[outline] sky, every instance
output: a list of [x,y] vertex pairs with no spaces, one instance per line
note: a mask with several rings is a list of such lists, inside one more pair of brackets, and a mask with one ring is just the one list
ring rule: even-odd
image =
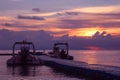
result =
[[65,34],[69,34],[69,36],[91,36],[97,31],[101,31],[99,32],[106,31],[113,35],[118,36],[120,35],[119,30],[120,32],[120,0],[77,0],[50,0],[52,1],[46,0],[0,0],[0,29],[5,29],[17,31],[30,30],[42,30],[49,31],[52,35],[56,36],[60,36]]
[[105,36],[120,37],[120,0],[0,0],[0,30],[4,30],[4,29],[17,32],[28,31],[41,31],[41,30],[45,31],[55,38],[61,37],[67,35],[68,35],[68,37],[80,37],[84,38],[93,37],[98,31],[99,33],[99,35]]

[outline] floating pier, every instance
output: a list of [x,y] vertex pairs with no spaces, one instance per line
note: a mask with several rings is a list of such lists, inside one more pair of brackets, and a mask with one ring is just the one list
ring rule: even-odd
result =
[[83,62],[69,60],[61,59],[54,58],[47,56],[39,56],[39,58],[42,62],[43,61],[44,64],[52,67],[61,71],[62,71],[72,74],[79,76],[84,76],[85,78],[89,78],[93,80],[120,80],[120,67],[111,66],[103,65],[94,64],[90,64]]

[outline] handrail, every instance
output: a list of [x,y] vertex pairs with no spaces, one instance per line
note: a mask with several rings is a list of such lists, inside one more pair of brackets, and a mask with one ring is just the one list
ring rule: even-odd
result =
[[32,45],[33,51],[34,54],[35,52],[35,47],[33,43],[32,42],[28,42],[23,40],[22,42],[15,42],[13,45],[13,57],[15,54],[15,49],[16,45],[21,45],[19,44],[28,45],[26,44],[31,45]]

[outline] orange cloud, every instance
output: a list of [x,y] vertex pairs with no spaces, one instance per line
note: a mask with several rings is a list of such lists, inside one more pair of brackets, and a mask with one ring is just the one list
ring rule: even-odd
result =
[[[45,16],[45,20],[39,21],[35,21],[31,19],[29,20],[22,20],[9,17],[6,16],[4,17],[1,16],[0,18],[1,22],[0,23],[11,23],[18,25],[20,26],[15,26],[15,25],[10,27],[6,26],[5,27],[9,29],[18,30],[43,30],[48,31],[54,33],[53,35],[54,35],[69,34],[69,36],[85,36],[90,37],[97,31],[101,32],[104,31],[113,35],[116,36],[120,35],[120,22],[119,15],[111,15],[112,12],[113,13],[119,12],[120,6],[99,6],[97,7],[91,7],[77,8],[66,10],[57,11],[53,12],[43,12],[34,14],[26,11],[18,11],[22,14],[26,16],[37,16],[42,17],[40,16]],[[54,16],[58,13],[65,16],[59,16],[61,15]],[[17,10],[16,13],[13,14],[18,14]],[[63,33],[59,33],[63,31],[65,32]],[[98,13],[102,13],[103,14],[98,14]],[[100,26],[101,27],[96,27],[96,26]],[[7,21],[10,20],[12,21]],[[110,14],[108,14],[109,12]],[[4,22],[3,21],[4,19]]]
[[78,8],[71,10],[74,11],[87,13],[116,13],[120,12],[119,9],[120,11],[120,6],[118,5],[115,5],[111,6],[104,6],[90,7]]
[[11,20],[11,18],[6,16],[0,16],[0,20],[7,20],[5,21],[10,20]]

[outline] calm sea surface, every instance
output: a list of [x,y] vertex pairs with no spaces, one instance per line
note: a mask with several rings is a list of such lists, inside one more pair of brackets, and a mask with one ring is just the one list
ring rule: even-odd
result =
[[70,55],[74,56],[74,60],[79,61],[87,62],[89,64],[98,64],[107,65],[116,66],[120,67],[120,50],[103,50],[99,51],[101,50],[96,51],[92,50],[73,50],[69,51]]
[[[7,67],[6,63],[7,59],[8,59],[12,56],[0,56],[0,80],[86,80],[85,78],[81,79],[61,73],[55,70],[50,67],[46,66],[29,67],[28,66],[16,67],[15,68],[11,67]],[[116,66],[120,67],[120,50],[113,50],[109,51],[109,50],[100,51],[84,50],[70,50],[69,53],[70,55],[74,56],[74,60],[77,61],[81,61],[86,62],[90,64],[98,64],[107,65]],[[0,50],[0,53],[12,53],[12,51],[10,50]]]

